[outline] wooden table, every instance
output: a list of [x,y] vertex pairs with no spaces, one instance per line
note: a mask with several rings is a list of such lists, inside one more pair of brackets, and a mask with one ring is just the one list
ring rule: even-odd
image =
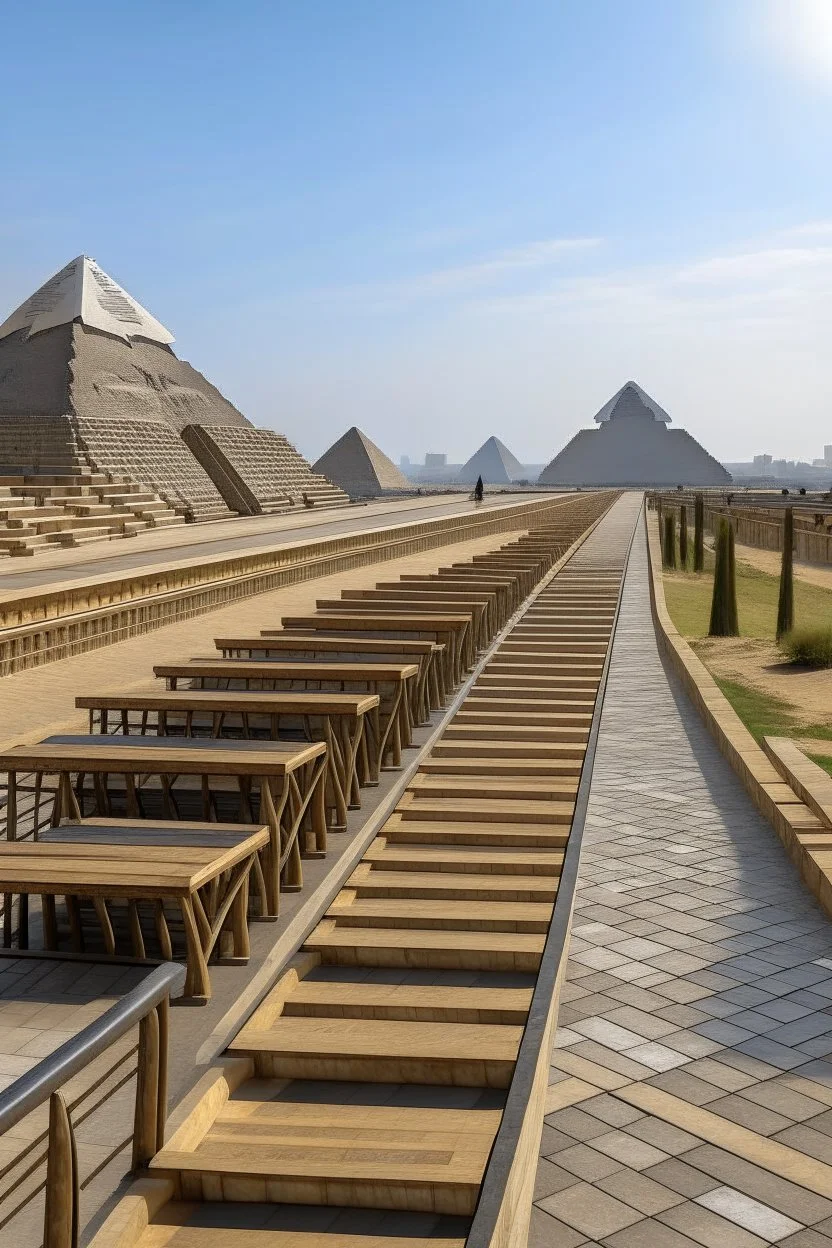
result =
[[392,590],[343,590],[341,599],[317,601],[316,606],[324,610],[351,610],[362,607],[405,613],[415,610],[419,612],[457,612],[470,614],[471,618],[466,659],[470,667],[474,665],[477,651],[486,649],[497,630],[496,599],[492,593],[458,591],[449,593],[429,586],[417,587],[400,586]]
[[276,654],[282,660],[299,660],[307,662],[314,660],[372,663],[416,663],[419,670],[412,692],[411,717],[414,724],[427,723],[431,710],[441,709],[442,702],[437,692],[435,704],[431,695],[440,682],[430,675],[438,669],[444,647],[435,641],[406,638],[396,640],[307,633],[297,630],[263,630],[259,637],[239,637],[215,638],[215,644],[225,657],[270,658]]
[[445,645],[440,666],[443,674],[442,694],[450,693],[462,680],[466,670],[464,657],[471,628],[471,614],[418,612],[407,611],[405,618],[401,613],[378,610],[371,607],[362,610],[356,607],[349,611],[320,612],[310,615],[284,617],[282,623],[286,631],[297,629],[350,634],[367,634],[385,637],[412,636],[431,639]]
[[[300,832],[305,821],[309,824],[304,851],[308,856],[324,857],[326,850],[325,784],[326,745],[322,742],[292,744],[263,741],[218,741],[194,738],[176,740],[162,737],[133,738],[121,736],[74,735],[52,737],[39,744],[14,747],[0,754],[0,772],[8,772],[7,839],[17,840],[17,776],[33,772],[36,792],[41,790],[44,776],[58,776],[51,821],[55,827],[64,819],[83,819],[82,803],[92,796],[94,812],[109,817],[113,814],[106,776],[124,776],[126,815],[143,819],[141,786],[142,778],[159,777],[161,802],[165,817],[179,819],[173,787],[179,776],[199,777],[204,821],[217,821],[216,794],[211,792],[211,777],[235,780],[239,791],[241,822],[253,823],[252,787],[259,789],[259,820],[270,828],[269,847],[261,854],[268,908],[264,917],[277,916],[280,887],[294,891],[302,887]],[[84,779],[92,777],[92,793],[85,790]],[[4,922],[9,930],[11,908],[7,906]]]
[[[211,987],[207,963],[229,923],[234,957],[246,961],[250,951],[247,921],[248,879],[261,851],[269,844],[270,835],[268,827],[246,828],[227,845],[179,845],[174,830],[168,843],[119,839],[115,828],[109,841],[86,840],[78,824],[67,829],[56,827],[54,840],[0,842],[0,892],[21,895],[21,937],[23,933],[23,898],[35,893],[42,897],[45,949],[58,948],[56,897],[65,896],[74,950],[84,952],[79,899],[91,898],[100,923],[107,952],[115,952],[115,939],[107,901],[126,900],[134,954],[145,956],[137,902],[152,902],[156,928],[164,958],[172,957],[172,943],[164,909],[166,898],[178,905],[182,918],[186,949],[185,997],[204,1002],[211,998]],[[124,846],[141,844],[141,852],[127,857]]]
[[[496,601],[496,609],[499,627],[504,626],[519,600],[519,586],[517,580],[508,576],[500,577],[489,577],[483,572],[467,576],[455,570],[440,570],[429,575],[403,574],[400,579],[399,587],[412,587],[417,584],[425,584],[428,588],[453,589],[463,592],[469,590],[493,593]],[[387,584],[379,583],[377,588],[388,588]],[[390,582],[389,587],[395,587]]]
[[[377,785],[382,758],[378,694],[302,691],[172,689],[166,692],[115,693],[76,697],[76,707],[90,711],[90,732],[96,729],[96,716],[100,733],[109,734],[113,714],[116,719],[116,733],[145,737],[149,732],[172,741],[192,738],[201,727],[215,740],[223,740],[229,717],[238,718],[246,741],[260,724],[268,740],[279,741],[287,720],[300,723],[308,741],[320,740],[326,743],[330,809],[334,812],[332,823],[334,829],[346,830],[348,807],[360,808],[359,782]],[[141,715],[140,723],[130,723],[130,712]],[[191,675],[190,665],[183,665],[187,675]],[[227,671],[232,661],[221,664]],[[177,675],[168,678],[175,683]]]
[[155,665],[154,675],[166,680],[169,688],[177,689],[179,680],[190,680],[193,688],[254,688],[273,689],[318,686],[317,692],[343,692],[367,692],[378,696],[381,733],[380,754],[383,760],[390,752],[392,767],[401,766],[401,749],[412,744],[412,708],[414,695],[410,691],[415,685],[419,670],[416,663],[395,664],[391,663],[320,661],[315,662],[238,659],[194,658],[186,664]]

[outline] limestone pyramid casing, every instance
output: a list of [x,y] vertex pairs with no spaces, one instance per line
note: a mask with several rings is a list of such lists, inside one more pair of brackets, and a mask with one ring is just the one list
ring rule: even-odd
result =
[[353,497],[374,497],[389,491],[413,490],[412,486],[392,461],[357,427],[353,426],[324,453],[313,465],[313,471],[324,475]]
[[463,466],[458,475],[459,482],[474,483],[480,475],[485,484],[507,484],[524,478],[526,474],[523,466],[505,445],[496,436],[491,436]]

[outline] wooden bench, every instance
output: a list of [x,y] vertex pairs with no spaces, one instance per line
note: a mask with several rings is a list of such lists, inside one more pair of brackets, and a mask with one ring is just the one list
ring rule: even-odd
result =
[[154,674],[166,680],[169,688],[176,689],[180,680],[190,680],[193,688],[213,688],[278,689],[317,686],[317,692],[366,692],[378,696],[381,735],[380,752],[383,759],[391,752],[393,766],[401,766],[401,748],[412,745],[412,693],[419,670],[417,664],[386,664],[362,662],[289,662],[266,659],[249,660],[239,659],[193,658],[188,664],[167,664],[154,666]]
[[341,600],[318,600],[317,609],[328,610],[353,609],[360,605],[388,611],[407,612],[414,609],[420,613],[437,611],[470,613],[472,621],[468,642],[469,646],[468,663],[473,667],[477,651],[486,649],[498,629],[495,596],[490,593],[462,591],[449,592],[426,585],[421,587],[403,586],[388,590],[343,590]]
[[374,590],[363,595],[347,598],[316,601],[318,611],[334,612],[377,611],[398,617],[409,617],[414,611],[422,616],[451,613],[468,616],[469,627],[464,636],[459,639],[460,653],[463,673],[474,665],[478,651],[487,647],[488,630],[485,605],[456,600],[452,603],[446,603],[419,593],[412,597],[403,596],[377,597]]
[[297,629],[358,635],[367,634],[390,638],[405,637],[427,638],[445,645],[440,665],[443,673],[442,694],[450,693],[462,680],[466,670],[464,657],[471,625],[471,614],[415,612],[409,610],[405,615],[367,608],[362,610],[357,607],[349,611],[320,612],[311,615],[283,617],[282,623],[286,631]]
[[172,945],[164,907],[165,899],[177,904],[181,915],[186,947],[185,997],[204,1003],[212,997],[208,962],[229,922],[234,957],[246,961],[250,953],[247,920],[248,878],[260,853],[270,842],[269,828],[245,828],[226,845],[179,845],[174,830],[168,843],[153,843],[150,838],[140,841],[142,853],[128,856],[124,852],[125,844],[136,845],[136,839],[119,840],[118,829],[110,829],[111,840],[87,839],[78,824],[68,829],[56,828],[54,840],[0,842],[0,892],[20,895],[23,915],[23,899],[34,893],[42,898],[45,949],[58,948],[56,897],[65,896],[74,950],[84,952],[79,899],[91,898],[100,923],[106,950],[115,952],[115,938],[107,902],[115,899],[126,901],[134,954],[145,957],[137,902],[151,902],[163,957],[172,957]]
[[[256,785],[259,797],[258,820],[269,827],[269,846],[261,853],[267,903],[266,918],[278,915],[280,887],[294,891],[302,887],[300,831],[306,821],[308,825],[306,856],[323,857],[326,851],[325,781],[326,747],[323,742],[297,744],[247,741],[217,741],[194,738],[176,740],[160,737],[135,738],[119,736],[74,735],[50,737],[40,744],[16,746],[0,754],[0,772],[8,772],[7,839],[18,840],[17,801],[18,776],[32,772],[35,791],[42,791],[44,777],[57,776],[51,821],[55,827],[65,818],[79,820],[87,813],[112,816],[112,795],[106,777],[123,776],[126,813],[129,818],[147,818],[142,808],[142,786],[151,777],[159,780],[160,790],[152,790],[166,818],[180,818],[173,786],[181,776],[199,778],[203,820],[217,821],[216,795],[210,786],[211,777],[235,781],[239,795],[240,822],[254,823],[252,789]],[[91,799],[92,810],[85,813],[81,806]],[[91,777],[92,789],[85,789],[85,777]]]
[[228,657],[268,657],[279,655],[282,660],[294,659],[334,661],[338,660],[380,663],[394,662],[417,663],[419,671],[413,696],[412,720],[417,725],[428,721],[431,710],[440,710],[443,704],[439,691],[441,684],[435,674],[441,670],[442,644],[425,639],[402,638],[395,640],[306,632],[299,630],[263,630],[259,638],[215,638],[215,645]]
[[[251,739],[251,731],[261,724],[268,738],[278,742],[286,720],[299,722],[308,740],[322,740],[327,748],[327,765],[330,792],[328,806],[334,811],[332,826],[343,831],[346,827],[348,806],[360,807],[359,776],[366,783],[377,784],[381,759],[381,738],[378,695],[298,691],[273,691],[176,689],[162,692],[104,694],[76,697],[76,706],[90,711],[90,732],[95,730],[97,717],[101,733],[109,734],[112,714],[115,718],[122,736],[156,734],[173,742],[190,738],[201,728],[216,740],[222,740],[230,718],[239,719],[245,740]],[[139,724],[130,723],[131,712],[141,716]]]

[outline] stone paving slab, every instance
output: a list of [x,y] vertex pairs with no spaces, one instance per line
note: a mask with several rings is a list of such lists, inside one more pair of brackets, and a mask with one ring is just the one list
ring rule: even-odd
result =
[[659,655],[650,614],[646,543],[639,525],[625,585],[600,732],[571,935],[570,958],[555,1041],[529,1243],[535,1248],[601,1244],[616,1248],[744,1248],[773,1243],[799,1248],[832,1246],[832,926],[804,889],[770,826],[757,812]]

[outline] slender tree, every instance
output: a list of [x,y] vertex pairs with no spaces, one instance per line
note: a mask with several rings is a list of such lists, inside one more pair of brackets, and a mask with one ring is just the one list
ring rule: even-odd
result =
[[732,526],[725,519],[721,520],[715,548],[715,562],[712,603],[709,631],[709,636],[735,636],[739,634],[736,595],[735,558],[734,536]]
[[687,509],[686,505],[680,505],[680,512],[679,537],[679,547],[680,565],[682,570],[686,571],[688,562],[688,538]]
[[694,572],[700,572],[704,571],[704,497],[702,493],[697,493],[695,497],[694,538]]
[[776,635],[778,642],[784,634],[791,631],[794,625],[794,589],[793,566],[793,546],[794,536],[793,507],[787,507],[784,511],[783,524],[781,570],[780,578]]
[[664,514],[664,565],[668,568],[676,568],[675,515],[671,510]]
[[737,602],[736,575],[735,540],[735,527],[729,519],[728,525],[728,618],[731,631],[730,635],[739,635],[738,609]]

